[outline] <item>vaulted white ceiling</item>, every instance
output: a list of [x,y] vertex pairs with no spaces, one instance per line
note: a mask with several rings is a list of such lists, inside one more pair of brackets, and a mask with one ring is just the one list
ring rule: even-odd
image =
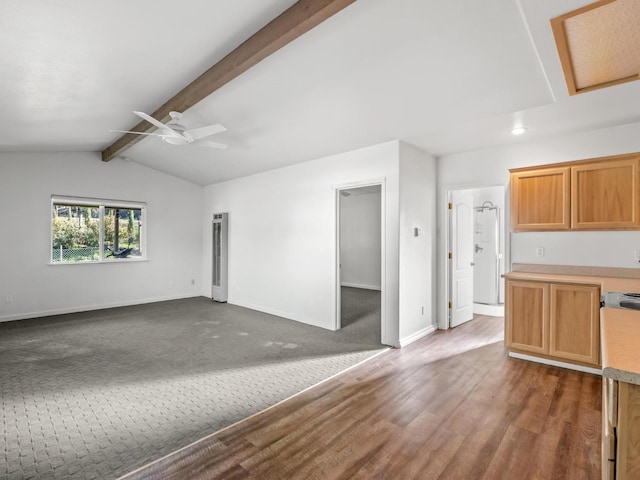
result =
[[[196,146],[176,147],[162,143],[158,138],[146,138],[122,154],[135,161],[203,185],[399,138],[436,155],[541,138],[545,136],[640,121],[640,81],[571,97],[567,94],[548,19],[590,2],[575,0],[359,0],[189,109],[183,118],[187,128],[222,122],[229,130],[213,139],[231,145],[225,152]],[[131,110],[152,111],[294,2],[290,0],[248,1],[186,0],[180,3],[158,0],[94,2],[26,0],[0,3],[0,92],[3,112],[0,121],[0,151],[29,151],[102,150],[119,136],[108,129],[128,129],[138,122]],[[509,132],[513,124],[522,122],[529,128],[526,137],[512,137]]]

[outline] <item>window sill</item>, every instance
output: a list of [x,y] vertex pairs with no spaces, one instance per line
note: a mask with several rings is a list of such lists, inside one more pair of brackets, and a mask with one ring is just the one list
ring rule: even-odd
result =
[[50,266],[73,265],[99,265],[108,264],[135,263],[146,262],[150,261],[146,258],[129,258],[125,259],[119,259],[100,261],[71,262],[49,262],[48,265]]

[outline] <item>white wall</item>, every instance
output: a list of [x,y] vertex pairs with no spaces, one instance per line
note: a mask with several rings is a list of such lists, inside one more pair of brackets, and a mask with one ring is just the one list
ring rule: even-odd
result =
[[391,142],[205,187],[203,219],[203,294],[210,296],[211,270],[211,217],[214,212],[229,212],[229,302],[328,329],[336,329],[337,238],[336,225],[337,201],[336,188],[383,181],[385,248],[382,303],[386,320],[383,333],[384,342],[393,345],[398,343],[398,165],[399,147],[397,141]]
[[[0,153],[0,321],[200,295],[202,238],[201,230],[202,188],[140,165],[116,159],[107,163],[101,161],[97,153]],[[50,201],[52,194],[147,202],[147,262],[71,265],[50,265]],[[7,294],[13,297],[13,303],[6,303]]]
[[[444,156],[438,160],[439,214],[442,222],[444,208],[442,192],[451,186],[471,186],[508,185],[510,168],[585,159],[640,151],[640,122],[621,126],[553,137],[538,141],[503,147],[499,147]],[[510,234],[511,263],[525,263],[605,266],[618,267],[639,267],[633,258],[633,251],[640,248],[640,232],[570,232],[520,233]],[[439,262],[439,283],[444,286],[445,277],[444,270],[446,262]],[[438,295],[441,315],[445,310],[442,304],[445,300],[442,288]],[[535,257],[535,247],[545,247],[544,257]],[[446,252],[440,234],[438,247],[441,257]],[[505,213],[508,223],[509,211],[507,206]]]
[[[382,182],[383,227],[384,232],[382,273],[383,343],[395,346],[405,345],[432,331],[434,327],[435,204],[436,162],[434,158],[410,146],[397,141],[386,143],[205,187],[203,250],[203,295],[210,295],[211,269],[211,217],[214,212],[229,212],[229,302],[329,329],[336,328],[337,242],[337,189]],[[417,238],[413,236],[413,226],[420,227],[422,234]]]
[[[400,274],[399,287],[400,327],[400,344],[405,345],[435,329],[436,299],[435,295],[436,253],[436,161],[434,157],[405,143],[400,143],[400,207],[399,242]],[[415,237],[414,230],[417,226],[419,234]]]
[[349,196],[340,196],[340,241],[341,285],[346,286],[381,290],[381,192],[359,193],[356,188]]

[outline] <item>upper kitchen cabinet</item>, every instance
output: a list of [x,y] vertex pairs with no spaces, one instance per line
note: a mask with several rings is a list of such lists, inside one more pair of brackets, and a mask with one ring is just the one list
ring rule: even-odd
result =
[[511,225],[512,231],[570,230],[570,168],[540,168],[511,171]]
[[639,195],[638,170],[639,155],[615,161],[606,161],[576,166],[571,168],[571,179],[572,229],[636,229],[640,227],[640,218],[638,206]]
[[527,231],[595,230],[629,230],[640,229],[640,153],[592,159],[545,166],[511,169],[511,228],[512,232]]

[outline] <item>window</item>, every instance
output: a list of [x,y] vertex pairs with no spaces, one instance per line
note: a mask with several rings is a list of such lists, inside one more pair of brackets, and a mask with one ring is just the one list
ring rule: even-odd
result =
[[145,204],[137,202],[126,202],[107,200],[54,196],[51,202],[51,263],[89,263],[138,260],[145,259]]

